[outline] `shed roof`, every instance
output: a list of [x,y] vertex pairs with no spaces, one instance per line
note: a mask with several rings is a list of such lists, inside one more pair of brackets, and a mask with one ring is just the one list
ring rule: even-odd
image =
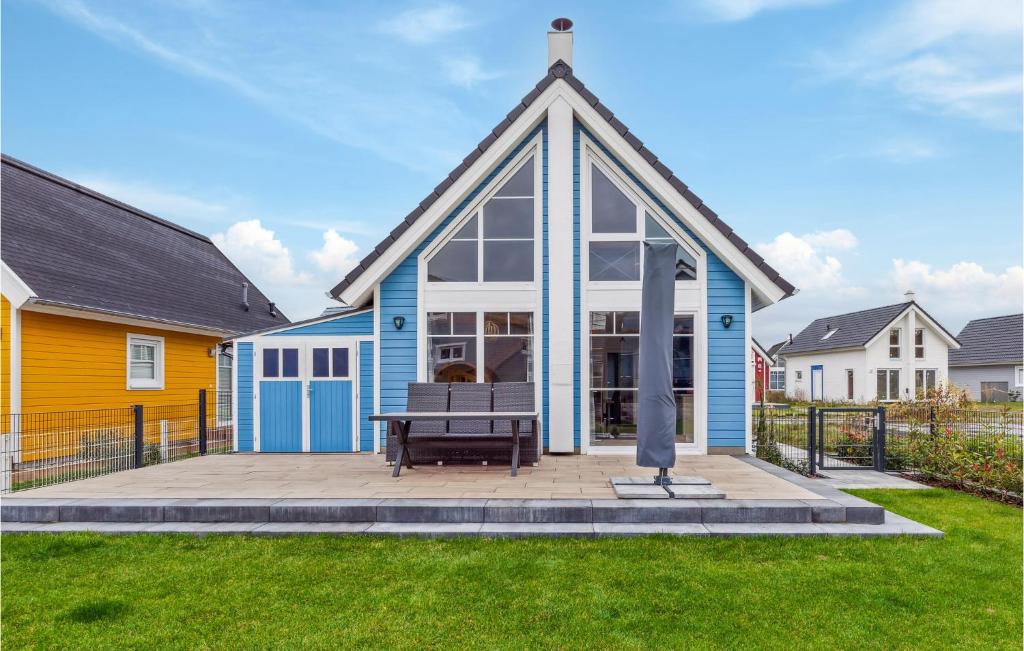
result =
[[[36,303],[117,315],[232,334],[289,323],[279,310],[272,316],[267,298],[207,237],[3,154],[0,205],[3,237],[0,243],[0,257],[30,289]],[[242,305],[242,283],[248,283],[248,312]]]
[[963,328],[958,336],[961,346],[959,350],[951,350],[949,354],[949,366],[958,366],[996,364],[1021,364],[1024,359],[1024,314],[1009,315],[972,320]]

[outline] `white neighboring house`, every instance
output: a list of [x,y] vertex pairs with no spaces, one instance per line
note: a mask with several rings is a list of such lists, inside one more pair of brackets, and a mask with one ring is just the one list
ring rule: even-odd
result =
[[950,353],[950,381],[955,385],[966,389],[974,400],[986,402],[1004,402],[1011,398],[1017,399],[1024,388],[1024,314],[971,320],[957,336],[963,347]]
[[817,319],[786,344],[779,353],[785,360],[787,398],[817,401],[848,401],[852,402],[891,401],[914,398],[917,393],[947,384],[949,351],[960,348],[958,340],[914,302],[914,292],[907,291],[905,302],[851,313]]

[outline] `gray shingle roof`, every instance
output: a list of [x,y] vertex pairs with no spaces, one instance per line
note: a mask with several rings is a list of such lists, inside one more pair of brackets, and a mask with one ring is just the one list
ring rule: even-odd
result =
[[[0,257],[31,289],[40,302],[201,328],[231,334],[287,324],[288,320],[278,309],[276,318],[270,314],[267,297],[240,272],[208,238],[5,155],[2,159],[0,209],[2,233]],[[249,312],[241,306],[242,282],[248,282]]]
[[796,288],[787,281],[741,238],[655,155],[577,78],[573,75],[572,68],[562,60],[558,60],[549,69],[548,73],[441,183],[382,241],[339,283],[330,292],[336,298],[359,277],[415,223],[445,191],[463,175],[540,95],[544,90],[558,79],[564,79],[588,103],[675,189],[706,219],[777,286],[784,292],[785,298],[794,294]]
[[957,337],[961,344],[961,349],[949,351],[949,366],[1009,363],[1021,364],[1024,359],[1024,313],[1004,316],[972,320],[965,326]]
[[[795,336],[792,343],[786,345],[782,354],[787,355],[864,346],[887,325],[909,307],[912,303],[907,302],[817,319]],[[836,329],[835,333],[826,340],[821,340],[830,329]]]

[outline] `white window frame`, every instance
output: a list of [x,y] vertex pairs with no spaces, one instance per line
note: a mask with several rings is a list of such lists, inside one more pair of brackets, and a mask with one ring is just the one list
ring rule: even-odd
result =
[[785,391],[785,369],[769,369],[769,391]]
[[[914,368],[914,393],[916,398],[917,391],[922,390],[926,393],[928,389],[927,384],[927,374],[930,372],[934,374],[934,382],[932,388],[937,388],[939,385],[939,378],[938,369],[934,368]],[[923,386],[917,383],[917,373],[921,373]]]
[[[895,327],[889,329],[887,341],[888,353],[888,360],[902,360],[902,327]],[[897,338],[897,344],[892,344],[892,336],[895,331]],[[893,357],[893,349],[896,348],[897,355]]]
[[1024,387],[1024,366],[1016,366],[1015,369],[1015,383],[1017,387]]
[[[925,359],[926,355],[925,340],[926,340],[924,328],[915,328],[914,335],[914,353],[915,359],[921,360]],[[917,339],[918,333],[920,333],[921,339],[921,343],[917,344]],[[917,353],[920,349],[920,354]]]
[[[163,337],[133,333],[126,333],[126,390],[163,390],[165,386],[165,341]],[[146,345],[155,347],[154,358],[154,378],[131,378],[131,351],[133,345]]]
[[794,381],[796,382],[800,382],[804,379],[803,378],[802,370],[795,370],[794,373],[795,376]]
[[[525,147],[506,167],[477,197],[469,206],[456,216],[441,234],[431,242],[419,256],[421,285],[433,292],[442,292],[456,290],[531,290],[542,285],[543,227],[543,175],[542,154],[539,138]],[[533,242],[534,272],[532,281],[483,281],[484,261],[484,206],[523,166],[524,162],[533,156],[534,174],[534,194],[533,198],[534,216]],[[430,281],[426,270],[431,259],[444,248],[473,217],[477,218],[477,281],[452,282]],[[494,241],[526,241],[526,238],[502,238]]]
[[[476,356],[475,383],[486,383],[485,339],[489,337],[531,337],[532,360],[527,381],[540,385],[542,355],[539,347],[542,343],[542,328],[540,311],[532,309],[518,309],[490,308],[481,310],[454,308],[448,309],[431,309],[426,315],[433,312],[464,313],[473,313],[475,317],[475,333],[471,335],[432,335],[426,329],[421,348],[417,348],[425,358],[429,353],[430,349],[429,339],[433,337],[473,337]],[[485,313],[531,313],[533,331],[529,334],[485,334]],[[424,358],[422,361],[425,373],[419,377],[419,382],[435,382]],[[442,344],[438,348],[464,348],[464,344]],[[445,361],[459,361],[465,359],[465,350],[461,359],[453,357]]]
[[[673,240],[693,257],[696,263],[695,280],[675,280],[676,288],[699,287],[705,262],[702,249],[688,237],[680,233],[678,226],[648,201],[639,190],[635,189],[620,176],[616,168],[604,159],[600,153],[587,142],[586,154],[582,159],[585,168],[580,174],[586,178],[580,189],[581,213],[581,230],[580,273],[581,281],[590,287],[604,289],[634,289],[642,286],[642,275],[645,253],[642,244],[646,238],[646,214],[650,214],[658,224]],[[633,233],[593,233],[592,205],[593,171],[594,166],[635,206],[635,228]],[[609,281],[591,280],[589,274],[590,242],[636,242],[639,247],[639,265],[641,277],[635,281]]]
[[[880,368],[875,371],[874,381],[876,388],[876,400],[879,402],[896,402],[900,400],[900,391],[902,387],[900,376],[900,369],[896,368]],[[877,396],[877,381],[878,373],[886,372],[886,397]],[[890,379],[889,375],[896,372],[898,381],[897,391],[895,397],[889,396]]]

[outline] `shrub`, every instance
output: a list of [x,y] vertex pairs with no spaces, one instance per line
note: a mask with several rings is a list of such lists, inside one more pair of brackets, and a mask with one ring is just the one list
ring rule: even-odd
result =
[[83,461],[93,461],[110,460],[127,453],[126,438],[115,429],[102,429],[82,433],[78,440],[78,458]]
[[1004,436],[988,427],[974,437],[955,430],[949,425],[940,425],[934,436],[926,432],[917,432],[908,436],[903,451],[909,464],[924,475],[963,486],[977,486],[996,491],[1020,496],[1024,490],[1022,485],[1021,442]]

